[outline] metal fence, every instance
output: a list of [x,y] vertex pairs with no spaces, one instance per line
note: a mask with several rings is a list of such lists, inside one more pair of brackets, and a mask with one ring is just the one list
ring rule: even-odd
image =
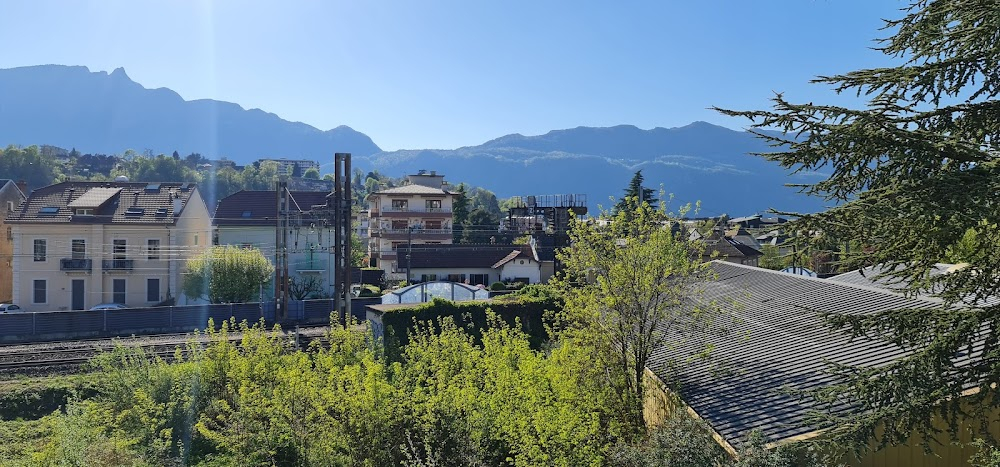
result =
[[[234,318],[237,322],[246,321],[252,323],[262,320],[269,324],[275,323],[275,306],[273,302],[259,303],[216,304],[119,309],[115,310],[32,312],[0,314],[0,342],[9,343],[101,337],[137,335],[161,333],[186,332],[206,328],[210,319],[218,326],[224,321]],[[332,299],[289,301],[286,324],[329,324],[333,305]],[[379,298],[352,299],[351,315],[360,321],[365,319],[365,306],[381,302]]]

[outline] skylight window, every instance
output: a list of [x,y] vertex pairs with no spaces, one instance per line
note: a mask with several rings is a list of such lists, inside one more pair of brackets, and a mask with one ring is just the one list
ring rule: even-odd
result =
[[159,192],[161,184],[159,183],[150,183],[145,187],[145,191],[148,192]]
[[128,216],[142,216],[144,212],[144,208],[131,207],[126,210],[125,215]]
[[242,212],[242,217],[244,218],[248,218],[252,217],[252,211],[248,210]]
[[54,215],[58,213],[59,208],[54,206],[45,206],[47,207],[42,207],[39,211],[40,216],[41,215]]
[[156,211],[155,215],[158,216],[166,216],[168,212],[169,211],[165,208],[158,208]]

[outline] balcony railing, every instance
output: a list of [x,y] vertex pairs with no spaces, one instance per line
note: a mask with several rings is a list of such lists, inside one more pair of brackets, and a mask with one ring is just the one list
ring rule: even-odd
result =
[[132,271],[134,268],[134,260],[128,259],[114,259],[110,260],[102,260],[102,269],[109,271]]
[[439,207],[393,207],[384,207],[380,210],[385,213],[451,213],[450,209]]
[[62,271],[73,272],[90,272],[92,269],[92,259],[87,259],[64,258],[60,260],[60,268]]
[[326,269],[326,262],[321,259],[313,259],[311,260],[303,260],[296,262],[294,266],[296,271],[300,273],[311,272],[324,272]]

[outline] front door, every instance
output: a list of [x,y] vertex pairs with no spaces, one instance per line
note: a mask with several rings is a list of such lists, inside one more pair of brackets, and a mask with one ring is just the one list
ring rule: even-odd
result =
[[75,279],[71,281],[72,303],[72,310],[81,310],[85,309],[85,281],[81,279]]

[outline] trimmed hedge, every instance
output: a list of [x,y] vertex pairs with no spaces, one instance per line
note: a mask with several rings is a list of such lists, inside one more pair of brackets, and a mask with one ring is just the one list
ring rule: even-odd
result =
[[543,319],[546,312],[557,310],[560,306],[557,300],[547,297],[509,296],[502,300],[488,302],[480,301],[454,302],[437,298],[430,302],[415,305],[411,307],[400,308],[384,313],[382,318],[386,356],[392,361],[400,361],[402,354],[402,350],[408,343],[408,332],[419,322],[434,323],[435,329],[439,318],[452,318],[456,324],[468,330],[477,341],[481,338],[481,331],[487,326],[487,310],[490,310],[512,327],[518,322],[522,331],[528,335],[529,342],[532,347],[538,349],[548,338]]

